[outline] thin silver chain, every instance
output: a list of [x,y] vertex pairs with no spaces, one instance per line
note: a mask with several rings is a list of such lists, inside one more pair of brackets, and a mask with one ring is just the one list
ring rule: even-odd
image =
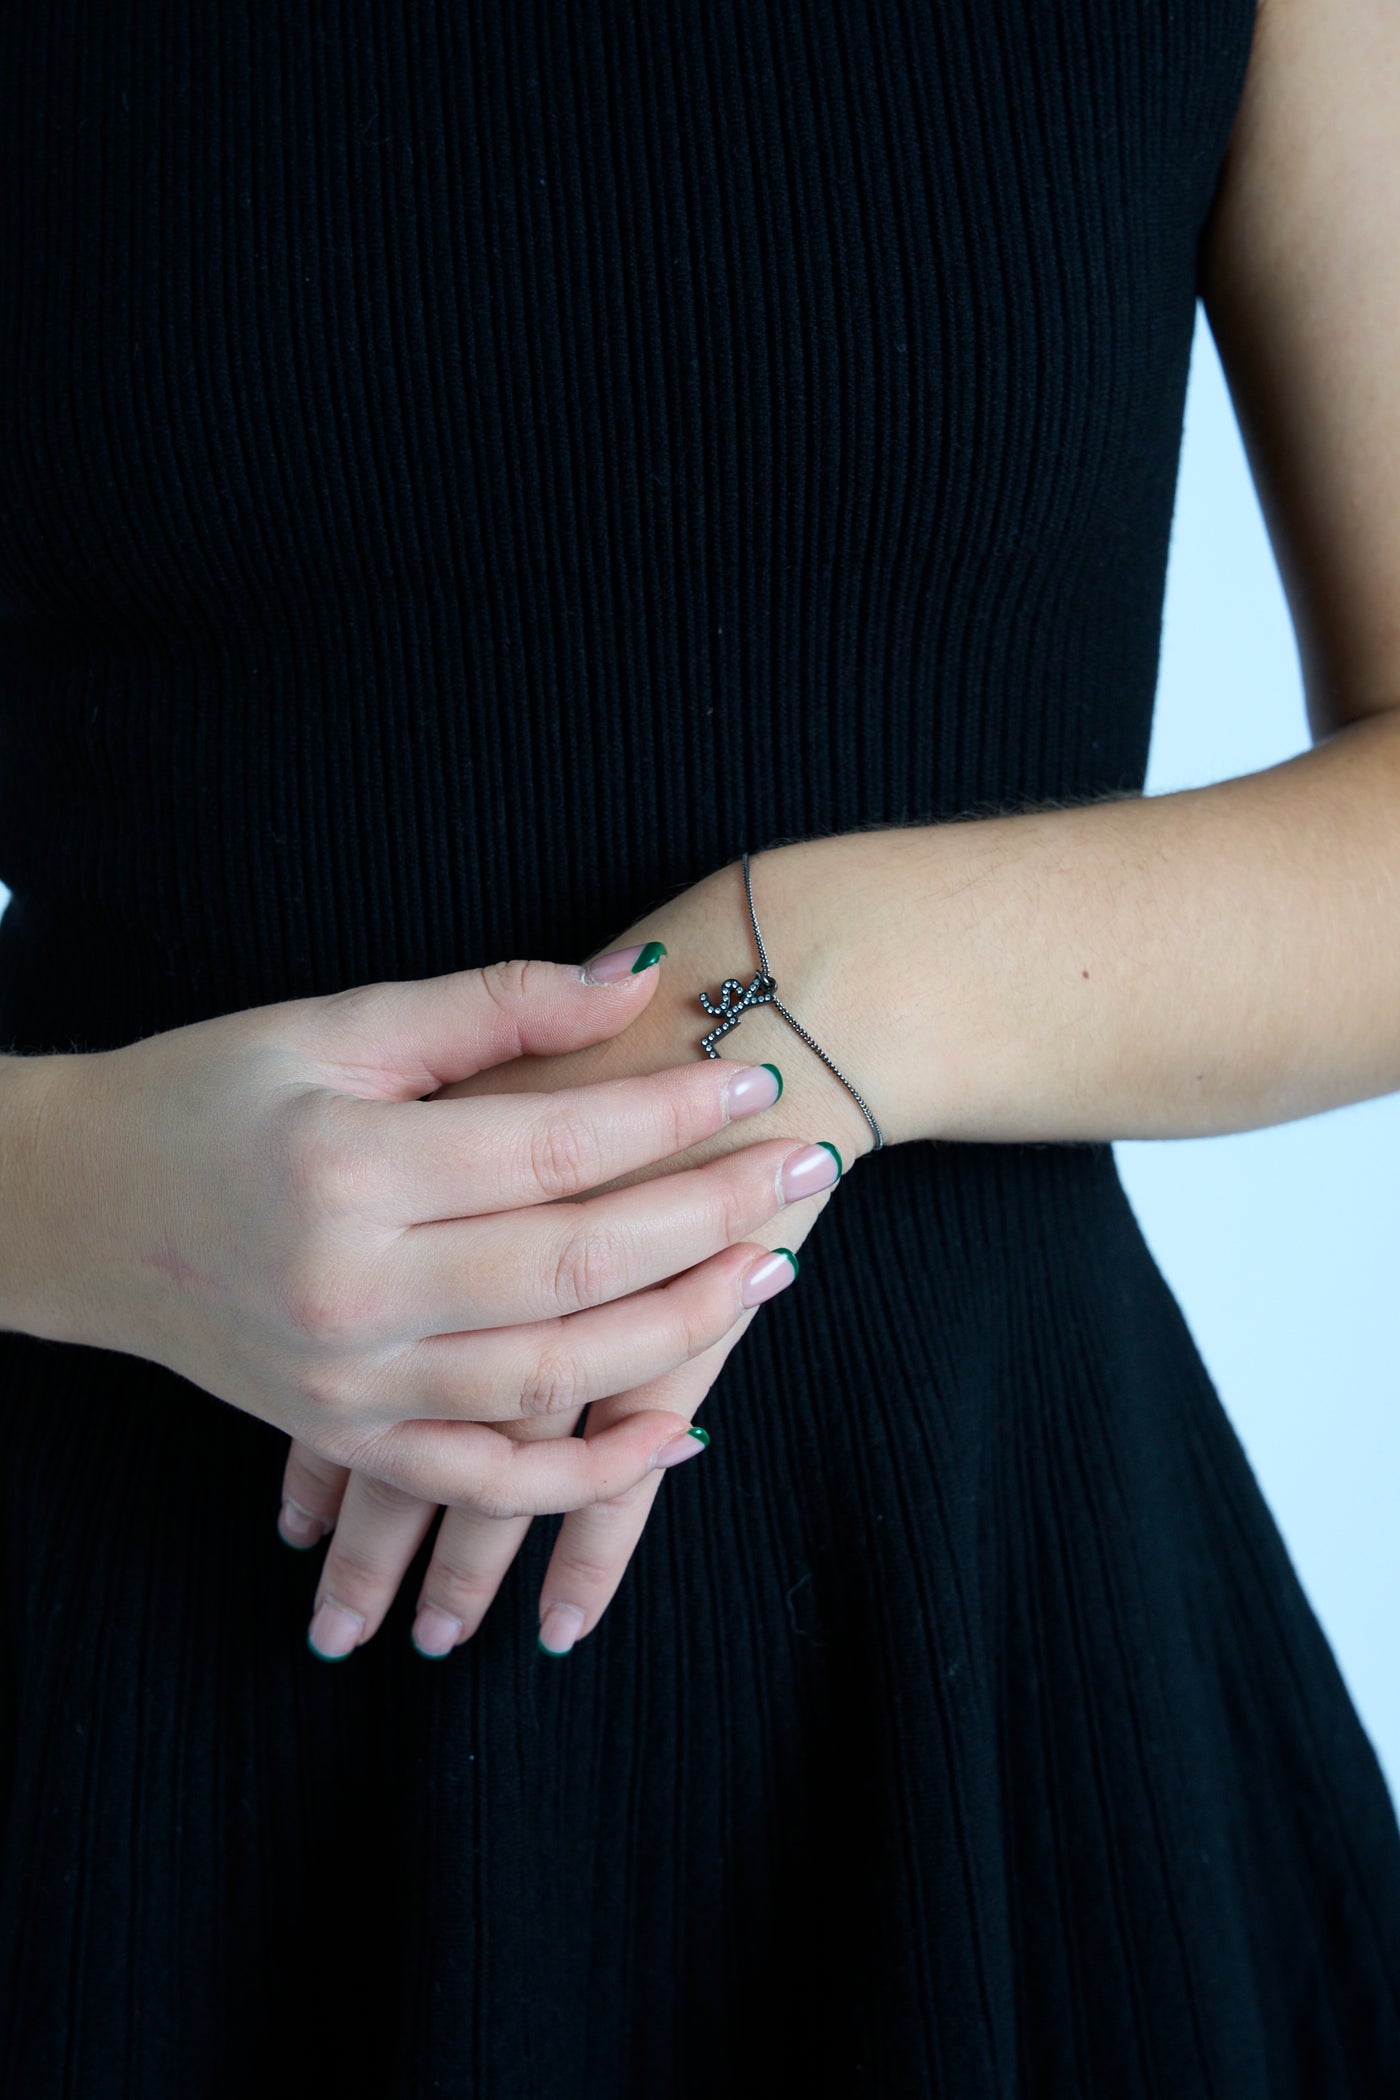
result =
[[[738,1024],[744,1009],[763,1004],[772,1004],[798,1036],[811,1048],[854,1099],[872,1130],[875,1150],[883,1148],[884,1138],[874,1116],[858,1091],[776,995],[776,982],[770,971],[753,900],[749,853],[741,855],[745,889],[760,967],[746,989],[738,979],[726,980],[721,990],[721,1005],[715,1006],[703,990],[698,997],[707,1012],[720,1018],[721,1025],[703,1039],[701,1047],[709,1058],[721,1054],[711,1044]],[[736,1002],[730,997],[731,993],[740,995]]]

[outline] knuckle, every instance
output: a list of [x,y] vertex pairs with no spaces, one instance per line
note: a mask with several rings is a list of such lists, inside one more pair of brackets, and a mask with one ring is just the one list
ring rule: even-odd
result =
[[297,1406],[317,1424],[316,1450],[332,1463],[347,1463],[329,1443],[326,1435],[348,1434],[353,1411],[353,1397],[345,1366],[331,1363],[316,1363],[299,1366],[294,1382],[294,1393]]
[[391,1011],[398,986],[390,980],[376,979],[346,986],[322,996],[318,1004],[318,1017],[334,1024],[339,1038],[361,1043],[366,1049],[373,1048],[382,1021]]
[[388,1570],[365,1545],[343,1537],[337,1531],[328,1549],[323,1574],[324,1587],[345,1603],[361,1608],[377,1602],[388,1578]]
[[483,983],[491,997],[515,1002],[526,993],[531,977],[531,965],[528,960],[516,958],[495,961],[484,966],[482,970]]
[[678,1348],[685,1362],[692,1361],[718,1342],[734,1323],[739,1314],[738,1295],[731,1275],[713,1282],[710,1287],[699,1293],[677,1292],[676,1319]]
[[602,1303],[618,1283],[620,1264],[614,1242],[607,1232],[593,1223],[585,1221],[569,1229],[560,1247],[552,1276],[551,1308],[562,1313],[572,1312]]
[[474,1490],[467,1506],[477,1516],[494,1519],[509,1519],[521,1517],[529,1513],[527,1505],[518,1498],[510,1496],[503,1488],[483,1484]]
[[688,1093],[671,1092],[663,1096],[660,1107],[664,1143],[668,1155],[684,1150],[717,1127],[719,1119],[717,1097],[713,1095],[706,1096],[706,1105],[714,1111],[707,1115],[701,1112],[694,1097]]
[[300,1095],[292,1102],[279,1135],[279,1152],[287,1194],[299,1217],[315,1221],[337,1221],[357,1211],[376,1192],[377,1178],[370,1158],[352,1125],[353,1101],[323,1094]]
[[284,1326],[300,1341],[318,1349],[352,1349],[367,1342],[374,1332],[378,1315],[376,1296],[349,1266],[330,1259],[317,1259],[295,1266],[282,1277],[277,1310]]
[[442,1501],[434,1492],[434,1483],[424,1477],[423,1467],[415,1464],[411,1446],[405,1444],[396,1423],[369,1433],[359,1422],[349,1422],[345,1428],[322,1439],[323,1446],[335,1457],[338,1444],[340,1462],[359,1477],[363,1486],[373,1482],[398,1489],[409,1499]]
[[520,1395],[519,1412],[526,1416],[558,1415],[582,1406],[587,1398],[579,1365],[569,1350],[559,1347],[546,1349],[531,1367],[524,1381]]
[[645,1478],[614,1494],[605,1497],[590,1506],[590,1514],[599,1514],[605,1519],[624,1519],[629,1523],[633,1522],[639,1508],[648,1506],[655,1497],[659,1483],[655,1474],[648,1474]]
[[481,988],[485,995],[504,1015],[514,1020],[520,1007],[537,991],[542,989],[541,980],[545,973],[537,961],[515,958],[492,962],[482,967],[480,973]]
[[[635,1489],[588,1505],[589,1543],[573,1542],[557,1549],[555,1577],[564,1576],[590,1588],[616,1580],[620,1564],[630,1550],[639,1498]],[[614,1530],[625,1534],[625,1552],[618,1552],[624,1541],[615,1541],[610,1535]]]
[[495,1572],[449,1553],[439,1551],[435,1555],[427,1573],[423,1594],[423,1600],[445,1610],[457,1610],[464,1604],[473,1604],[493,1594],[498,1580]]
[[[554,1572],[553,1587],[590,1593],[615,1580],[618,1574],[616,1562],[600,1551],[595,1553],[579,1549],[560,1556]],[[604,1505],[589,1505],[591,1515]]]
[[717,1216],[717,1224],[726,1246],[746,1236],[757,1224],[765,1222],[777,1208],[773,1174],[760,1171],[757,1175],[747,1162],[736,1159],[732,1165],[726,1162],[727,1170],[717,1176],[712,1198]]
[[598,1137],[583,1118],[563,1110],[542,1115],[530,1132],[529,1160],[532,1177],[547,1196],[564,1198],[603,1179]]
[[[317,1426],[316,1432],[319,1448],[331,1464],[348,1473],[353,1471],[359,1463],[364,1444],[363,1430],[356,1424],[328,1419]],[[337,1493],[335,1498],[338,1522],[343,1497]],[[311,1498],[313,1507],[316,1498]]]
[[363,1504],[371,1514],[395,1517],[420,1504],[424,1498],[392,1480],[369,1474],[361,1474],[359,1491]]

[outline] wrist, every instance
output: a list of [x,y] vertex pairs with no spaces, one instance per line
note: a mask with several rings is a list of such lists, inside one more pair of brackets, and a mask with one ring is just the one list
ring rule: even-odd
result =
[[[726,979],[746,986],[761,965],[739,859],[713,872],[664,911],[668,957],[666,974],[645,1020],[663,1035],[670,1058],[702,1053],[702,1041],[722,1025],[700,1000],[702,990],[716,1007]],[[803,849],[778,847],[750,857],[754,899],[768,969],[783,1007],[857,1087],[859,1082],[835,1044],[840,1039],[842,1015],[822,987],[828,959],[820,933],[821,919],[807,910],[800,881],[790,880],[790,857]],[[713,1044],[720,1056],[748,1064],[771,1063],[781,1072],[786,1093],[779,1113],[819,1132],[837,1151],[844,1169],[875,1147],[875,1133],[852,1092],[771,1002],[742,1009],[738,1021]]]
[[63,1315],[68,1292],[62,1277],[60,1220],[73,1204],[72,1192],[64,1193],[74,1155],[72,1106],[74,1069],[90,1061],[80,1055],[0,1057],[0,1330],[16,1331],[48,1339],[66,1339]]
[[887,1146],[920,1139],[995,1138],[1007,1103],[1024,1101],[1026,1073],[1021,1029],[1029,1023],[1007,978],[1008,931],[1033,905],[1019,883],[1009,904],[1005,874],[1027,818],[943,823],[834,835],[771,849],[751,859],[755,904],[782,998],[870,1104]]
[[[886,1147],[906,1137],[879,1034],[871,1022],[869,924],[861,909],[854,906],[848,875],[860,886],[858,866],[841,849],[860,847],[860,838],[844,835],[771,848],[749,856],[753,903],[778,1001],[840,1072],[840,1078],[780,1013],[771,1015],[790,1063],[816,1076],[841,1117],[851,1148],[846,1161],[876,1149],[873,1117]],[[731,870],[739,954],[757,959],[741,864]]]

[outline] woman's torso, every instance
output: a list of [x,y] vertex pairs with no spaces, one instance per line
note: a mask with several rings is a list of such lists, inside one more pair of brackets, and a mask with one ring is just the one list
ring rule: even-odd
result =
[[1254,0],[1036,8],[965,0],[924,6],[453,8],[253,11],[219,3],[164,19],[74,5],[13,13],[5,28],[5,347],[0,385],[0,875],[16,897],[0,928],[0,1039],[20,1048],[100,1047],[208,1014],[383,976],[423,976],[507,953],[582,955],[672,888],[773,840],[1141,785],[1195,296],[1196,249],[1244,77]]

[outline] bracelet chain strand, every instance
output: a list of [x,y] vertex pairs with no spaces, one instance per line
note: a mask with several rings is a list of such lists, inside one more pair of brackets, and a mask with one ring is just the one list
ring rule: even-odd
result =
[[738,979],[727,979],[721,988],[719,1004],[714,1004],[703,990],[698,996],[705,1011],[718,1018],[721,1024],[702,1039],[701,1048],[708,1057],[717,1058],[720,1054],[713,1044],[738,1024],[745,1009],[771,1003],[797,1035],[810,1047],[855,1100],[873,1132],[876,1151],[885,1144],[879,1125],[861,1095],[827,1054],[776,996],[776,980],[771,974],[754,904],[749,854],[746,850],[741,857],[745,890],[760,967],[746,988]]

